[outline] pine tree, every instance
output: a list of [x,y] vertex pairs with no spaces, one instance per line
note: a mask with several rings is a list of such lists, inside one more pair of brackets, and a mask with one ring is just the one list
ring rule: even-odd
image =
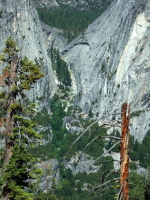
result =
[[29,185],[31,180],[40,174],[40,170],[33,167],[33,163],[37,160],[29,153],[28,148],[29,144],[34,140],[41,137],[35,130],[36,124],[32,119],[31,121],[31,116],[34,112],[35,104],[29,103],[26,96],[24,92],[26,90],[30,90],[31,86],[39,79],[44,76],[39,66],[30,61],[26,57],[22,58],[20,57],[16,42],[10,36],[5,43],[5,47],[3,52],[5,55],[1,55],[0,59],[4,64],[3,74],[1,77],[1,86],[4,86],[4,91],[0,93],[0,98],[1,104],[5,112],[1,117],[4,121],[4,125],[5,129],[4,133],[5,143],[3,166],[2,173],[3,171],[2,200],[13,200],[11,199],[20,200],[32,200],[32,194],[29,193],[27,189]]

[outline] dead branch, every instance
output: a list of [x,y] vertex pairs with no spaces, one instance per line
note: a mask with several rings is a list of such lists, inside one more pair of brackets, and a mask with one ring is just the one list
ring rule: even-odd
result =
[[120,163],[120,161],[112,159],[113,160],[100,161],[94,164],[97,164],[109,162],[115,162],[113,161]]
[[70,151],[75,143],[81,138],[88,129],[96,123],[98,122],[98,119],[94,122],[83,131],[83,133],[81,133],[81,135],[74,141],[66,154],[66,157]]
[[[106,187],[105,189],[103,189],[95,199],[97,199],[98,197],[104,196],[104,194],[102,194],[105,191],[112,187],[111,186]],[[109,193],[110,194],[110,193]],[[105,195],[106,195],[106,194]]]
[[112,136],[100,136],[103,138],[111,138],[117,140],[121,140],[121,138],[120,137]]
[[[87,127],[83,132],[84,133],[80,133],[82,134],[74,141],[66,154],[66,157],[70,151],[75,143],[82,137],[87,130],[100,120],[101,119],[97,119],[97,120]],[[94,133],[100,128],[104,126],[109,126],[107,125],[111,126],[114,125],[112,126],[116,126],[116,124],[112,123],[113,124],[109,123],[105,123],[101,125],[94,131]],[[119,139],[120,141],[120,138],[113,136],[100,136],[103,137],[108,138]]]
[[100,197],[104,195],[103,192],[109,189],[111,186],[109,186],[107,187],[101,191],[97,197],[94,199],[98,199],[96,198]]
[[114,173],[114,167],[106,176],[106,179],[113,171]]
[[108,150],[99,157],[96,159],[94,163],[99,159],[105,155],[106,154],[110,152],[116,145],[120,143],[120,141],[116,143]]
[[80,154],[77,162],[75,166],[77,165],[83,153],[87,148],[89,145],[95,141],[100,138],[112,138],[118,140],[122,139],[121,138],[113,136],[98,136],[95,138],[86,145]]
[[119,178],[115,178],[111,180],[107,181],[104,183],[98,186],[91,191],[85,199],[86,200],[90,195],[101,187],[102,187],[112,182],[119,181],[120,180],[120,176]]
[[120,188],[119,192],[117,196],[117,200],[120,200],[120,196],[122,191],[122,189],[124,185],[123,184]]
[[[104,119],[105,118],[112,115],[118,115],[122,114],[122,112],[120,113],[113,113],[109,114],[97,119],[97,120],[87,127],[83,132],[84,133],[80,133],[82,134],[74,141],[66,154],[66,157],[70,151],[75,143],[82,137],[87,130],[100,120]],[[105,124],[105,123],[100,126],[101,127],[106,125],[110,125],[110,123]]]

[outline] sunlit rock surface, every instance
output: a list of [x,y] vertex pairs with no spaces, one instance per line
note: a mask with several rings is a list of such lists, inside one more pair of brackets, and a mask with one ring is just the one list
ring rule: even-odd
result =
[[55,83],[53,73],[51,66],[51,61],[48,55],[47,50],[45,45],[46,43],[44,37],[39,19],[35,8],[30,0],[8,0],[4,1],[0,0],[0,9],[1,13],[0,18],[0,52],[1,54],[5,45],[4,43],[8,36],[12,36],[17,43],[18,43],[18,47],[21,51],[21,56],[27,56],[31,60],[35,61],[35,58],[42,66],[42,70],[46,76],[39,80],[32,91],[28,95],[30,99],[36,101],[38,97],[45,96],[45,100],[43,97],[42,105],[38,107],[41,107],[45,105],[48,109],[48,104],[50,96],[53,92],[55,88]]
[[134,114],[130,121],[132,125],[130,128],[130,132],[140,141],[141,141],[149,129],[150,113],[150,67],[150,38],[149,34],[150,28],[150,1],[132,1],[116,0],[109,7],[99,18],[90,25],[83,35],[81,35],[77,38],[65,48],[63,55],[74,75],[76,80],[78,93],[75,99],[75,103],[83,108],[84,112],[88,113],[91,107],[96,116],[107,118],[108,120],[112,120],[112,116],[106,116],[115,112],[120,112],[122,103],[126,102],[130,104],[132,113]]

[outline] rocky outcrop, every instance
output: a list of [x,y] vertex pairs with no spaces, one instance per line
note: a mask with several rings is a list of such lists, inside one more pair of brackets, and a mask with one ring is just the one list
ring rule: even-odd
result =
[[46,46],[48,50],[48,52],[53,44],[53,46],[54,48],[59,49],[60,52],[63,51],[67,44],[67,39],[63,37],[63,31],[56,28],[53,28],[49,26],[42,22],[41,23],[42,29],[46,42]]
[[54,8],[61,8],[61,6],[67,6],[71,8],[74,8],[79,10],[83,10],[94,9],[100,7],[102,8],[110,4],[113,0],[93,0],[95,1],[91,0],[92,1],[84,0],[35,0],[35,3],[36,7],[40,7],[41,9],[41,7]]
[[43,190],[45,192],[51,188],[52,188],[53,184],[54,184],[60,180],[60,173],[58,160],[54,159],[50,159],[52,160],[42,161],[42,162],[37,164],[38,168],[42,169],[43,173],[43,176],[42,174],[40,185],[39,185],[41,190]]
[[80,120],[78,120],[70,116],[66,116],[63,121],[63,125],[66,129],[68,131],[75,134],[79,134],[83,132],[85,129],[82,127],[80,127]]
[[107,118],[108,120],[112,120],[112,116],[108,117],[104,117],[112,113],[120,111],[122,103],[126,102],[130,103],[132,116],[130,121],[132,125],[130,128],[132,134],[140,141],[141,141],[149,129],[150,111],[149,97],[150,92],[149,88],[150,84],[150,51],[149,47],[150,43],[150,37],[149,33],[150,27],[150,1],[143,0],[142,2],[139,0],[136,1],[132,0],[128,1],[120,0],[116,0],[111,5],[99,18],[90,25],[83,35],[80,36],[65,48],[63,55],[63,57],[67,62],[75,77],[77,85],[77,95],[74,102],[81,107],[85,113],[88,113],[90,109],[101,118]]
[[[75,176],[78,173],[88,173],[86,174],[93,173],[97,173],[100,168],[100,166],[96,165],[95,166],[95,162],[93,158],[88,155],[84,153],[81,154],[81,152],[77,152],[75,156],[73,156],[69,162],[64,162],[64,165],[65,169],[69,169],[70,168]],[[80,159],[79,161],[79,156],[81,156]]]
[[39,19],[36,11],[33,5],[31,0],[10,0],[12,1],[6,0],[4,1],[0,0],[0,36],[1,40],[0,41],[0,55],[4,47],[4,43],[8,36],[12,36],[17,43],[18,43],[18,47],[21,51],[21,56],[26,56],[30,59],[34,61],[36,59],[42,66],[42,70],[46,76],[37,82],[34,88],[30,91],[28,95],[30,99],[36,101],[38,97],[44,96],[42,103],[38,108],[42,107],[44,104],[48,109],[49,100],[50,96],[55,88],[55,83],[53,73],[51,66],[51,61],[48,55],[47,56],[47,51],[45,46],[45,42]]
[[37,7],[48,7],[46,8],[57,7],[55,8],[59,7],[59,3],[58,5],[57,0],[34,0],[36,8]]

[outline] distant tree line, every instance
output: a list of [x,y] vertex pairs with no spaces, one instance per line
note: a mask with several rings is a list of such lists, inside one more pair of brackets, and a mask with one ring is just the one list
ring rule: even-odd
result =
[[68,39],[68,43],[70,42],[79,35],[79,34],[84,32],[84,31],[88,26],[90,24],[97,18],[100,16],[105,9],[105,7],[92,10],[78,10],[66,7],[68,8],[64,9],[50,9],[50,10],[46,8],[37,8],[38,13],[40,20],[46,23],[47,25],[58,28],[64,31],[64,36]]
[[136,140],[135,140],[133,136],[131,136],[130,141],[130,158],[134,161],[135,161],[139,160],[140,164],[140,166],[147,168],[150,167],[150,144],[149,146],[150,142],[150,130],[149,130],[143,140],[142,143],[140,143]]

